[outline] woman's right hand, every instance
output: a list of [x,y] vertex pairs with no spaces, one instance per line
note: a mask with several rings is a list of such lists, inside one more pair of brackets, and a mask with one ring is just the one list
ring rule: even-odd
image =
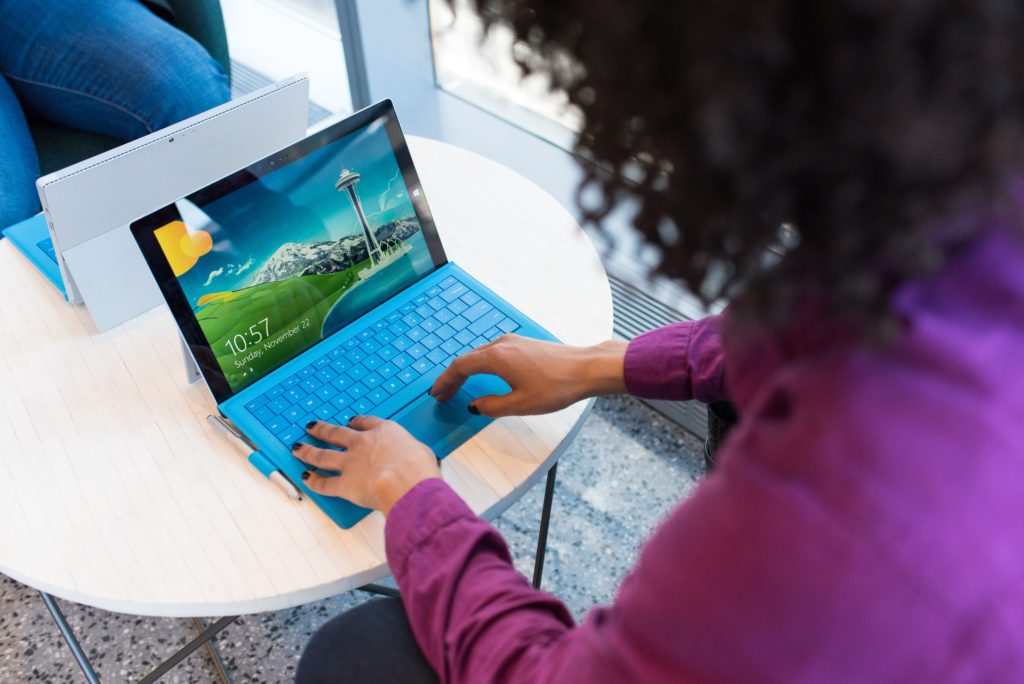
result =
[[590,347],[576,347],[509,334],[466,353],[454,360],[435,382],[430,392],[439,402],[448,401],[472,374],[493,374],[499,376],[513,389],[508,394],[482,396],[472,401],[470,407],[480,414],[491,417],[548,413],[562,409],[584,398],[625,392],[623,365],[627,343],[623,341],[609,341]]

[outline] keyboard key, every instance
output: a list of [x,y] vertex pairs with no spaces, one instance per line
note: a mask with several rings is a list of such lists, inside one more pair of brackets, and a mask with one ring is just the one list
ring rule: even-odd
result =
[[519,326],[516,322],[511,319],[506,317],[497,326],[501,331],[505,333],[509,333],[513,332],[519,328]]
[[435,334],[432,333],[421,340],[420,344],[425,347],[429,350],[434,348],[440,346],[443,340]]
[[283,419],[288,423],[298,423],[300,418],[306,413],[305,409],[298,406],[293,406],[282,415]]
[[383,378],[375,372],[374,372],[367,375],[362,381],[368,388],[372,389],[376,387],[383,382]]
[[384,347],[385,347],[398,336],[389,330],[385,330],[377,335],[374,339]]
[[328,354],[332,360],[336,360],[343,356],[344,352],[344,348],[339,345],[330,351]]
[[307,394],[304,390],[297,386],[286,391],[283,397],[292,404],[299,402]]
[[315,377],[323,383],[327,383],[335,377],[338,373],[331,367],[326,367],[316,372]]
[[399,353],[398,351],[392,347],[384,347],[378,351],[377,356],[385,361],[389,360]]
[[363,360],[361,365],[367,369],[372,371],[384,362],[378,357],[378,356],[374,355],[370,356]]
[[490,341],[492,341],[501,336],[502,332],[496,327],[492,327],[483,333],[483,337],[484,337]]
[[376,389],[372,390],[366,395],[364,399],[374,404],[372,405],[378,405],[388,398],[389,395],[383,388],[379,387]]
[[416,307],[426,303],[429,298],[426,294],[421,294],[413,299],[413,303]]
[[361,383],[353,383],[346,391],[349,396],[353,399],[357,399],[363,396],[369,391],[367,387]]
[[412,341],[417,342],[423,338],[427,334],[421,328],[417,327],[409,330],[404,337],[404,338]]
[[447,289],[458,282],[454,276],[449,276],[442,281],[438,286],[443,290]]
[[419,306],[415,309],[415,314],[422,319],[432,316],[434,309],[425,303]]
[[325,384],[316,390],[315,395],[323,401],[327,401],[338,394],[338,389],[331,385]]
[[375,331],[368,327],[357,334],[358,340],[364,341],[369,339],[374,335]]
[[313,411],[321,402],[317,397],[310,395],[302,400],[297,406],[304,408],[307,411]]
[[441,340],[446,340],[454,336],[457,330],[446,324],[437,329],[435,333]]
[[351,397],[346,394],[339,394],[333,398],[330,403],[337,410],[344,410],[350,405],[352,400]]
[[463,345],[469,345],[476,336],[472,333],[467,330],[459,330],[453,338]]
[[488,313],[477,319],[469,326],[468,330],[478,335],[482,335],[485,331],[494,326],[504,318],[503,313],[492,308]]
[[316,360],[312,365],[317,369],[320,369],[324,367],[329,363],[330,359],[326,355]]
[[452,355],[446,358],[438,364],[445,368],[451,365],[451,363],[455,360],[456,356]]
[[473,341],[472,346],[475,348],[486,344],[490,341],[483,336],[479,336]]
[[439,297],[436,297],[428,301],[428,305],[434,310],[432,311],[438,311],[443,309],[448,305],[445,301]]
[[420,324],[419,328],[427,332],[432,332],[438,328],[442,324],[436,320],[432,318],[427,318]]
[[357,381],[362,379],[368,372],[366,368],[361,365],[356,365],[349,369],[347,373],[348,377],[352,379]]
[[450,355],[439,347],[438,347],[431,350],[426,356],[426,358],[436,365],[440,363],[443,359]]
[[392,324],[400,320],[402,313],[398,311],[394,311],[388,315],[385,320],[390,324]]
[[446,302],[444,303],[449,304],[458,299],[469,291],[467,287],[459,282],[441,292],[441,298]]
[[262,395],[267,398],[268,401],[278,397],[284,392],[286,388],[282,385],[276,385]]
[[417,313],[409,313],[402,318],[402,323],[403,323],[410,327],[414,327],[423,321],[423,317]]
[[400,307],[399,311],[402,315],[407,314],[413,311],[416,305],[412,301]]
[[429,361],[421,358],[416,360],[410,367],[412,369],[418,374],[422,374],[430,369],[431,365]]
[[344,391],[356,381],[346,375],[339,375],[331,381],[331,385],[340,391]]
[[461,301],[471,307],[480,301],[481,301],[481,297],[474,292],[471,291],[461,297]]
[[374,322],[370,327],[374,329],[375,331],[379,332],[385,330],[388,324],[386,319],[381,319]]
[[323,384],[321,381],[314,376],[310,376],[299,383],[299,386],[303,388],[305,391],[310,393],[314,391]]
[[386,380],[382,387],[391,394],[393,394],[399,390],[404,386],[402,382],[393,378],[392,379]]
[[449,354],[457,354],[463,345],[454,338],[447,340],[441,345],[440,349]]
[[323,420],[329,419],[333,416],[335,412],[334,407],[330,404],[323,404],[317,408],[314,412],[318,419]]
[[289,408],[291,404],[288,400],[283,397],[277,397],[266,405],[277,415],[281,414]]
[[470,307],[461,315],[472,323],[494,309],[487,302],[479,301]]
[[438,285],[434,285],[429,289],[427,290],[426,295],[429,297],[435,297],[440,294],[443,288]]
[[267,406],[259,406],[256,410],[251,412],[261,423],[265,423],[276,417],[276,413]]
[[369,355],[381,348],[381,344],[374,340],[371,339],[364,342],[360,345],[359,349]]
[[360,340],[356,336],[348,339],[344,342],[342,346],[343,346],[347,349],[352,349],[359,345]]
[[417,377],[416,373],[412,370],[407,368],[399,372],[395,377],[399,379],[403,383],[407,384],[413,380]]
[[300,381],[309,377],[312,376],[316,369],[311,365],[310,365],[300,370],[297,375]]
[[407,366],[412,363],[413,359],[405,353],[402,353],[397,355],[392,359],[390,363],[399,369],[405,368]]
[[443,309],[436,312],[433,318],[443,324],[448,322],[456,316],[453,313],[447,309]]
[[406,350],[406,353],[410,356],[415,359],[419,359],[427,353],[428,349],[418,343],[413,345]]
[[385,363],[378,367],[376,372],[382,377],[386,379],[390,377],[396,373],[398,369],[396,366],[391,363]]
[[337,413],[336,413],[331,421],[338,425],[347,426],[348,424],[356,414],[353,409],[346,409]]
[[289,423],[288,419],[282,416],[278,416],[271,419],[265,423],[266,428],[276,435],[289,427]]
[[396,337],[402,335],[410,329],[410,326],[403,322],[400,321],[390,326],[389,331],[395,334]]
[[265,395],[261,395],[255,399],[245,404],[245,408],[251,413],[255,411],[259,408],[267,403],[268,399]]
[[335,360],[331,363],[330,368],[335,371],[339,374],[345,373],[351,366],[351,362],[348,360],[343,358]]
[[409,347],[413,343],[407,337],[403,335],[402,337],[398,337],[391,343],[391,347],[399,351],[403,351]]
[[375,404],[368,400],[364,398],[356,402],[352,407],[353,411],[355,411],[356,415],[366,414],[373,408]]
[[457,300],[449,305],[446,309],[455,315],[461,314],[469,307],[466,303],[460,300]]
[[277,435],[281,442],[282,442],[290,449],[292,444],[299,440],[306,435],[304,429],[296,425],[291,425]]
[[301,379],[295,376],[291,376],[282,381],[281,386],[286,389],[290,388],[298,384]]

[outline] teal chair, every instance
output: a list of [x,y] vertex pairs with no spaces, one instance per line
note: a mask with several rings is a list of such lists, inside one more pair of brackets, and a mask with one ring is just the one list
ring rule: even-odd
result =
[[[108,136],[80,130],[43,120],[29,117],[28,123],[37,150],[42,176],[58,170],[113,148],[125,142]],[[176,26],[199,42],[222,67],[230,80],[231,72],[227,39],[221,6],[219,0],[168,0],[174,12]]]

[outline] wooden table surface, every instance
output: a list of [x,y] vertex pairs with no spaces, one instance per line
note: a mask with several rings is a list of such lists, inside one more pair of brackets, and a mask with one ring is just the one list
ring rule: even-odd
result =
[[[242,614],[285,608],[334,595],[387,576],[382,515],[376,512],[348,531],[337,528],[310,501],[293,502],[249,466],[243,453],[204,421],[216,406],[203,383],[187,385],[174,321],[163,305],[105,334],[97,334],[86,312],[70,306],[7,240],[0,240],[0,571],[31,586],[76,602],[138,615],[181,616]],[[569,213],[535,184],[493,161],[441,142],[410,137],[409,145],[448,257],[569,344],[589,344],[611,337],[612,307],[607,278],[596,251]],[[444,461],[442,475],[475,510],[488,518],[498,515],[544,475],[582,424],[590,404],[584,402],[547,416],[498,419]]]

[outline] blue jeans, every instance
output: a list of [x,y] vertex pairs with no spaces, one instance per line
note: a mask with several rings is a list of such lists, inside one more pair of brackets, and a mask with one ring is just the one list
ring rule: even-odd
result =
[[40,210],[34,184],[41,171],[25,115],[126,140],[134,139],[226,102],[230,96],[227,78],[218,63],[192,38],[155,16],[137,0],[0,0],[0,229],[17,222]]

